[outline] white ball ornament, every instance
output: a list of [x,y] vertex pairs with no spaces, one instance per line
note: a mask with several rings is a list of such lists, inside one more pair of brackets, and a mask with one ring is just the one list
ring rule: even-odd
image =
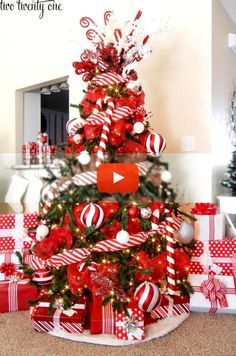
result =
[[80,134],[75,134],[73,137],[73,141],[77,144],[81,141],[82,137]]
[[170,183],[171,179],[172,179],[172,175],[171,174],[168,170],[164,170],[161,174],[160,178],[161,178],[162,181],[166,183]]
[[130,240],[129,239],[130,236],[128,232],[124,230],[120,230],[117,234],[116,236],[116,240],[120,243],[126,243]]
[[45,225],[39,225],[36,230],[36,240],[39,241],[41,240],[48,235],[49,231],[49,228]]
[[194,231],[193,226],[189,223],[183,220],[179,229],[179,230],[176,231],[174,235],[175,239],[179,242],[186,244],[190,243],[192,240],[194,235]]
[[133,125],[133,129],[132,133],[135,134],[140,134],[145,130],[145,126],[144,125],[142,122],[137,122]]
[[145,207],[140,209],[140,214],[143,219],[149,219],[151,217],[152,213],[152,211],[150,207]]
[[79,154],[78,158],[77,158],[80,164],[85,165],[89,164],[91,159],[89,154],[88,152],[84,150],[85,151],[83,151]]

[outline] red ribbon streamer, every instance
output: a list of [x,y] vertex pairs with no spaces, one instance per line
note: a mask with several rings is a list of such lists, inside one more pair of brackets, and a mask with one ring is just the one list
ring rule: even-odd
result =
[[194,207],[191,211],[192,214],[201,215],[215,215],[217,213],[217,209],[215,205],[216,204],[210,203],[196,203]]

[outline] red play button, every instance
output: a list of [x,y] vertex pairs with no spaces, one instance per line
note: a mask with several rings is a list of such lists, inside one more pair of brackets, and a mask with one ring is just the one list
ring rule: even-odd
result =
[[136,164],[130,163],[110,163],[106,164],[102,164],[98,167],[97,174],[97,184],[99,192],[114,193],[131,193],[137,191],[139,183],[139,175],[138,168]]

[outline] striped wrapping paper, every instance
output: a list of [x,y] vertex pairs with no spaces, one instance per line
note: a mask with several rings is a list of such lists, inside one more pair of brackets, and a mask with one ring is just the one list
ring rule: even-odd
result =
[[102,304],[102,299],[104,299],[100,297],[96,297],[92,303],[91,305],[90,314],[90,330],[91,334],[115,334],[115,313],[113,312],[112,305],[109,301],[104,307]]
[[52,315],[49,315],[49,302],[39,302],[38,307],[34,308],[34,312],[32,316],[33,321],[35,330],[39,332],[49,332],[54,331],[58,332],[62,330],[69,333],[81,334],[83,331],[83,327],[85,315],[85,302],[84,300],[79,304],[74,304],[70,310],[64,310],[60,308],[53,308]]
[[225,236],[225,216],[222,214],[217,214],[213,215],[195,215],[193,216],[197,219],[194,223],[194,231],[195,235],[194,238],[199,241],[206,241],[223,240]]
[[177,316],[178,315],[187,314],[190,312],[189,305],[189,298],[187,297],[172,295],[174,296],[167,296],[163,298],[159,306],[151,312],[151,317],[154,319],[163,319],[169,317]]

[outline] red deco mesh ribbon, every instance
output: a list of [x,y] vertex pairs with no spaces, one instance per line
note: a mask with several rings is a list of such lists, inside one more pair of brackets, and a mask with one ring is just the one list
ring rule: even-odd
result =
[[218,308],[218,301],[221,308],[225,308],[229,306],[228,305],[226,297],[226,289],[223,283],[219,281],[220,280],[214,278],[214,276],[209,275],[209,278],[201,284],[200,289],[207,300],[208,298],[211,304],[210,312],[215,313],[217,313],[216,312]]
[[215,215],[217,211],[215,204],[211,203],[196,203],[194,207],[191,211],[192,214],[201,215]]

